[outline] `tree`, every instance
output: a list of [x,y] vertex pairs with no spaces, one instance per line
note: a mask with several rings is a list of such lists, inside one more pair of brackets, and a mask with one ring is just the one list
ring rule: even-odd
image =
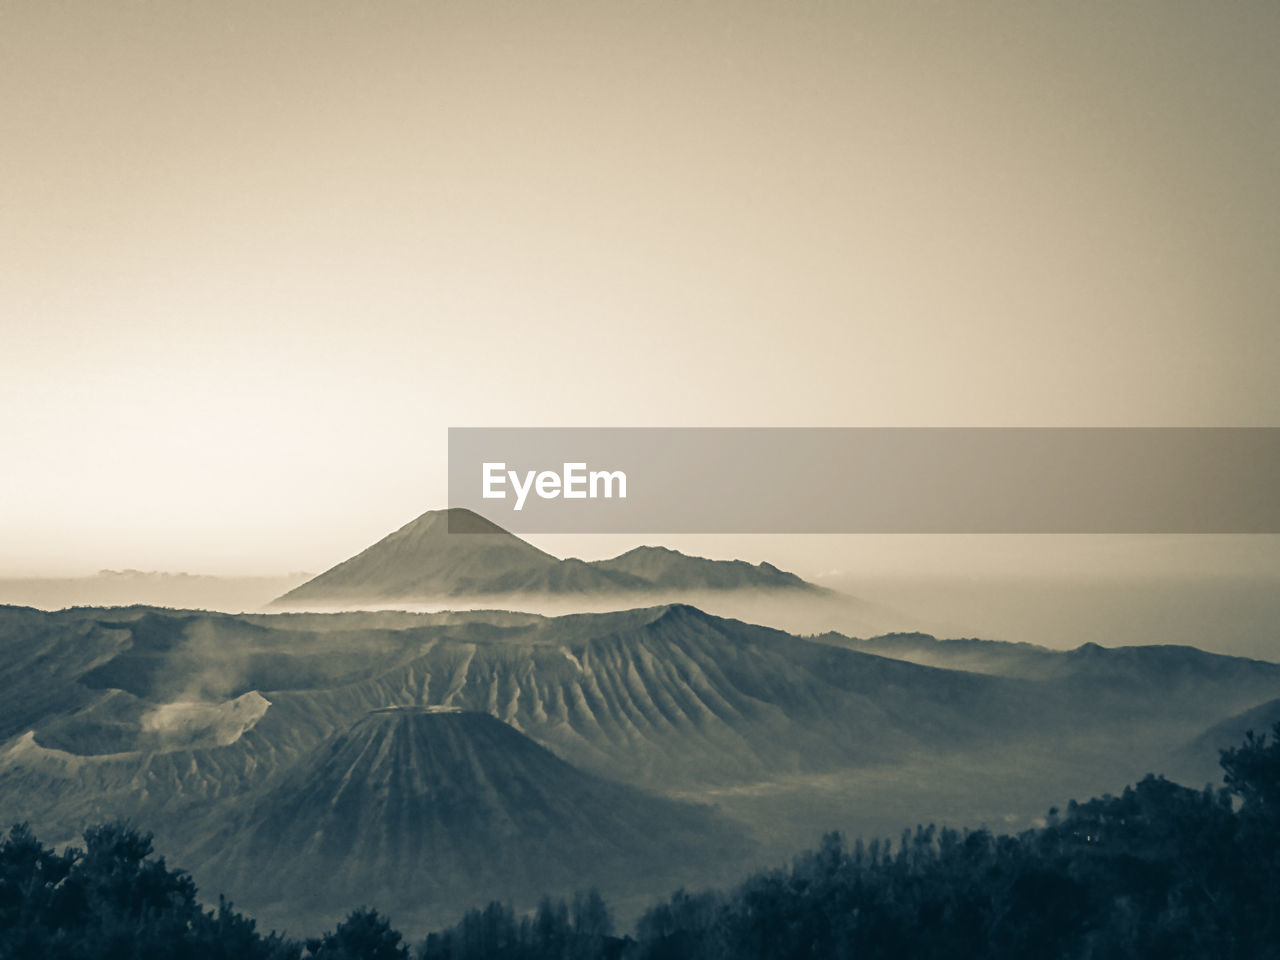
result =
[[202,911],[193,881],[183,871],[167,869],[163,859],[152,857],[152,837],[122,823],[110,823],[85,831],[85,849],[69,848],[60,854],[42,845],[25,826],[15,826],[0,843],[0,957],[43,960],[93,960],[118,957],[175,958],[193,960],[298,960],[301,946],[274,936],[263,938],[255,930],[253,921],[236,913],[222,900],[216,913]]
[[1220,751],[1220,763],[1225,772],[1225,782],[1229,790],[1241,798],[1244,812],[1249,815],[1260,815],[1274,822],[1280,820],[1280,721],[1273,728],[1270,743],[1266,734],[1257,737],[1252,730],[1247,732],[1244,743],[1239,746]]
[[351,912],[346,919],[331,932],[327,932],[319,939],[312,938],[307,941],[308,949],[317,960],[408,960],[408,947],[402,943],[402,935],[391,927],[387,918],[381,916],[373,909],[362,907]]
[[572,911],[574,933],[579,937],[602,939],[613,934],[613,920],[608,907],[598,890],[593,888],[585,894],[579,892],[575,894]]
[[571,935],[568,907],[563,899],[554,901],[549,897],[544,896],[540,902],[534,917],[532,929],[533,944],[537,956],[543,958],[558,958],[563,955]]

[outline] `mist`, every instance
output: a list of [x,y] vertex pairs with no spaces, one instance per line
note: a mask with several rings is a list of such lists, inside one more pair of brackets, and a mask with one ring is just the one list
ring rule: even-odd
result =
[[122,606],[145,605],[230,612],[256,611],[282,593],[309,579],[310,574],[300,573],[272,576],[221,576],[129,570],[104,571],[93,576],[73,577],[33,577],[0,579],[0,603],[54,610],[77,606]]
[[1055,649],[1071,649],[1089,641],[1105,646],[1172,644],[1195,646],[1205,651],[1274,661],[1280,659],[1280,579],[1273,577],[1156,577],[1113,579],[1078,577],[899,577],[824,581],[828,587],[854,590],[885,605],[911,612],[916,629],[942,637],[968,637],[1035,644]]

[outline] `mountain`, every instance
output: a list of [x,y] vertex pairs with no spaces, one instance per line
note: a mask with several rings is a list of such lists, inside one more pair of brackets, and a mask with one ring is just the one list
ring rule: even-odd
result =
[[1221,777],[1217,764],[1219,751],[1239,745],[1250,731],[1257,735],[1271,735],[1276,724],[1280,722],[1280,697],[1228,717],[1214,724],[1181,746],[1170,755],[1168,766],[1170,770],[1190,783],[1210,782]]
[[363,551],[277,598],[276,605],[300,605],[308,602],[343,603],[400,601],[487,594],[556,593],[618,590],[620,578],[612,578],[579,561],[563,561],[540,550],[468,510],[429,511]]
[[[714,804],[723,815],[744,824],[764,856],[775,857],[832,829],[878,836],[930,819],[958,825],[1030,825],[1048,804],[1097,793],[1150,771],[1150,764],[1213,725],[1280,696],[1280,665],[1178,647],[1104,648],[1090,643],[1072,651],[916,637],[885,638],[879,654],[832,636],[807,639],[676,603],[654,607],[557,617],[495,611],[226,614],[146,608],[75,609],[53,612],[0,608],[0,813],[58,842],[72,841],[85,824],[123,817],[143,825],[212,895],[222,886],[237,897],[267,895],[236,862],[255,863],[257,845],[273,852],[269,876],[331,875],[358,902],[365,888],[391,898],[396,890],[350,872],[367,855],[393,872],[398,849],[431,843],[445,865],[476,857],[505,822],[531,845],[490,845],[484,862],[536,863],[540,831],[559,838],[553,824],[525,819],[524,807],[560,811],[585,844],[606,842],[564,811],[564,795],[577,796],[590,818],[601,806],[626,812],[626,823],[644,822],[653,848],[670,852],[671,869],[699,869],[707,851],[689,841],[683,814],[654,819],[634,792]],[[442,840],[426,776],[442,790],[476,796],[478,821],[462,821]],[[457,896],[482,901],[495,888],[486,873],[461,873]],[[671,889],[652,863],[633,875],[654,895]],[[317,866],[330,847],[351,851],[352,865]],[[345,798],[379,812],[369,820],[341,815]],[[883,655],[892,651],[960,665],[957,670]],[[608,842],[629,851],[630,826]],[[301,906],[280,901],[276,918]],[[413,889],[430,890],[425,874]]]
[[957,638],[941,639],[921,632],[893,633],[867,638],[850,637],[840,633],[829,631],[813,637],[820,642],[919,664],[999,676],[1042,677],[1059,672],[1064,653],[1028,643],[984,640],[976,638]]
[[652,587],[687,590],[782,589],[821,591],[819,587],[768,563],[752,564],[740,560],[718,561],[689,556],[664,547],[640,546],[612,559],[592,562],[590,566],[594,569],[635,579]]
[[642,547],[610,560],[591,562],[553,557],[467,509],[429,511],[363,551],[274,600],[276,606],[380,604],[395,602],[426,602],[459,597],[529,596],[636,595],[659,592],[752,589],[827,592],[768,564],[753,565],[740,561],[717,561],[687,556],[664,548]]
[[[668,604],[652,608],[556,617],[494,612],[234,615],[148,609],[72,610],[51,614],[0,607],[0,679],[14,696],[0,703],[0,736],[11,744],[30,733],[25,772],[44,770],[33,758],[62,750],[81,769],[99,769],[100,801],[119,788],[124,803],[136,777],[152,784],[151,796],[203,797],[249,787],[370,712],[391,705],[450,706],[492,714],[579,768],[638,785],[686,791],[969,750],[1118,730],[1132,743],[1173,730],[1178,744],[1214,723],[1280,695],[1280,665],[1177,647],[1105,648],[1090,644],[1070,652],[994,644],[985,661],[996,664],[1001,646],[1011,647],[1005,675],[975,671],[967,653],[961,670],[921,664],[707,614],[687,604]],[[950,642],[911,640],[949,650]]]
[[228,893],[259,917],[299,918],[305,908],[318,923],[330,922],[351,906],[353,891],[410,925],[442,922],[476,904],[496,898],[531,908],[540,894],[597,888],[618,895],[705,879],[741,862],[749,847],[743,833],[704,807],[667,800],[581,772],[491,714],[450,707],[395,706],[373,710],[344,731],[319,743],[278,783],[211,835],[197,880]]
[[1077,680],[1083,683],[1130,689],[1176,685],[1200,687],[1217,683],[1232,683],[1235,678],[1273,667],[1269,662],[1246,657],[1220,655],[1176,644],[1129,645],[1109,648],[1090,641],[1072,649],[1058,650],[1027,643],[996,641],[973,638],[941,639],[922,633],[897,633],[863,639],[830,632],[813,637],[820,642],[919,664],[999,676],[1041,680]]

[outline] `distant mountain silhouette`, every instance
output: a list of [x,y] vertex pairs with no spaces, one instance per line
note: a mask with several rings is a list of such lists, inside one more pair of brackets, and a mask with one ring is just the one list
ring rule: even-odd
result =
[[660,547],[641,547],[609,560],[592,562],[554,557],[467,509],[456,509],[427,512],[365,550],[274,600],[273,605],[345,604],[429,601],[444,598],[525,595],[559,596],[663,593],[747,589],[828,592],[766,563],[753,565],[740,561],[719,561],[689,556]]
[[719,561],[690,556],[664,547],[641,546],[612,559],[590,563],[593,569],[634,578],[649,586],[683,589],[819,589],[793,574],[780,570],[769,563],[751,564],[741,560]]
[[976,638],[939,639],[925,633],[895,633],[864,639],[829,632],[813,637],[819,642],[930,666],[1007,677],[1040,680],[1075,680],[1085,684],[1099,684],[1115,690],[1170,690],[1174,687],[1205,686],[1230,682],[1249,673],[1278,671],[1274,664],[1248,658],[1210,653],[1197,648],[1171,644],[1135,645],[1105,647],[1090,641],[1070,650],[1057,650],[1028,643],[985,640]]
[[666,879],[688,879],[700,875],[688,865],[738,863],[747,848],[743,831],[721,820],[707,807],[665,799],[580,771],[490,714],[447,707],[402,706],[372,710],[343,732],[320,743],[283,780],[211,838],[201,881],[233,892],[239,903],[270,916],[272,904],[287,904],[284,915],[295,919],[309,911],[322,922],[326,910],[348,909],[353,892],[408,921],[414,916],[438,922],[486,897],[531,905],[544,890],[595,887],[633,893]]

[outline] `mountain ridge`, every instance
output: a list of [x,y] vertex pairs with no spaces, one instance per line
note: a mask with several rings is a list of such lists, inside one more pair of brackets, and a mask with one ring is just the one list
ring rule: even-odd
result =
[[749,590],[825,593],[829,591],[766,563],[753,565],[741,560],[722,561],[690,556],[663,547],[641,546],[607,560],[593,561],[555,557],[463,507],[426,512],[365,549],[273,600],[272,607],[317,603],[328,604],[417,602],[464,597],[539,595],[552,596],[597,595],[638,595],[647,593]]

